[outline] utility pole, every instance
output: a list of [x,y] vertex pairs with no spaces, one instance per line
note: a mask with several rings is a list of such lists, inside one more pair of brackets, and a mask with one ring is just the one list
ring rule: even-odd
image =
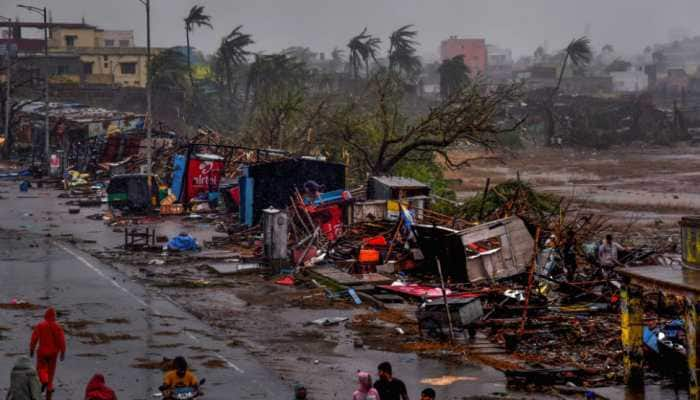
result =
[[49,78],[48,39],[47,12],[46,6],[43,9],[44,33],[45,77],[44,86],[45,108],[45,149],[44,154],[47,165],[50,161],[50,138],[49,115]]
[[146,89],[147,111],[145,120],[146,126],[147,152],[147,168],[146,173],[150,175],[152,172],[152,98],[151,71],[151,43],[150,20],[150,0],[140,0],[145,7],[146,11],[147,48],[147,66],[146,70],[147,74]]
[[50,141],[49,114],[49,61],[48,57],[49,53],[48,38],[47,8],[45,7],[41,8],[33,6],[23,5],[17,5],[17,7],[23,8],[43,16],[44,28],[44,73],[44,89],[45,111],[45,138],[44,155],[46,163],[49,163]]
[[[9,146],[12,141],[10,135],[10,110],[12,102],[11,101],[11,67],[12,65],[10,57],[11,45],[11,41],[8,41],[6,47],[6,51],[5,55],[6,59],[6,67],[7,67],[5,76],[6,78],[6,93],[4,122],[5,132],[5,142],[4,146]],[[10,33],[8,36],[9,40],[13,38],[12,26],[10,25],[9,29]],[[0,17],[1,18],[6,20],[11,23],[13,19],[5,17]]]

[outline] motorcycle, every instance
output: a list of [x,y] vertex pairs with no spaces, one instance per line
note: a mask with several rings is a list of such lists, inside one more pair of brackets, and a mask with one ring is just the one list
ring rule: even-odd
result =
[[164,400],[189,400],[197,398],[202,397],[204,394],[201,389],[207,379],[202,379],[199,383],[199,388],[189,387],[183,387],[170,389],[166,389],[163,387],[159,388],[160,392],[154,394],[153,397],[161,398]]

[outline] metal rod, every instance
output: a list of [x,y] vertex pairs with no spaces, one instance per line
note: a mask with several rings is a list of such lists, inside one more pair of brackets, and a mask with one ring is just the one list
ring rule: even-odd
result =
[[541,228],[538,226],[535,236],[533,254],[532,259],[529,266],[528,277],[528,284],[526,289],[523,312],[520,326],[518,334],[522,336],[525,330],[526,323],[527,323],[529,303],[532,292],[532,288],[534,284],[534,279],[536,263],[537,259],[538,247],[539,240],[541,232]]
[[446,292],[444,277],[441,266],[441,263],[438,257],[435,258],[440,278],[441,287],[442,295],[446,310],[449,330],[450,336],[450,343],[453,344],[454,342],[454,332],[448,300]]
[[152,174],[152,118],[153,120],[152,111],[152,96],[151,73],[151,43],[150,20],[150,0],[145,0],[144,4],[146,9],[147,48],[147,65],[146,69],[147,75],[147,86],[146,90],[147,100],[146,129],[147,131],[147,174]]

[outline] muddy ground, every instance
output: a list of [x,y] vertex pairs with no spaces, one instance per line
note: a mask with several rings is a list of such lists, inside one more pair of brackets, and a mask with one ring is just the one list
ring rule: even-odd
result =
[[[626,147],[617,147],[602,151],[580,150],[565,148],[539,148],[505,154],[496,155],[500,160],[481,160],[472,162],[470,166],[457,171],[447,171],[446,176],[455,181],[454,188],[461,198],[483,190],[486,179],[491,178],[492,183],[499,183],[509,179],[516,179],[519,171],[520,178],[533,184],[537,189],[573,198],[581,205],[600,214],[609,216],[622,224],[633,221],[642,225],[674,225],[681,216],[698,212],[700,205],[700,148],[684,144],[663,147],[632,144]],[[485,155],[482,153],[460,152],[458,158],[473,158]]]
[[[142,283],[150,290],[159,291],[213,328],[201,334],[225,338],[230,347],[246,347],[269,368],[289,383],[304,382],[317,399],[347,398],[355,387],[354,374],[359,369],[373,371],[379,362],[387,360],[393,363],[398,374],[408,385],[413,397],[425,386],[434,385],[442,399],[462,399],[470,395],[502,395],[508,392],[502,374],[476,360],[435,347],[426,357],[417,355],[424,350],[413,338],[417,328],[415,322],[393,310],[378,312],[369,305],[355,306],[346,301],[329,301],[323,291],[311,285],[300,288],[291,288],[275,285],[269,275],[258,273],[221,277],[207,268],[207,260],[166,256],[157,251],[116,257],[112,250],[119,244],[123,235],[118,227],[108,227],[101,221],[87,220],[89,213],[99,213],[100,209],[83,209],[79,215],[49,213],[32,216],[19,206],[16,217],[24,229],[55,235],[75,235],[75,244]],[[697,212],[700,202],[700,148],[683,146],[671,147],[632,147],[597,152],[585,152],[567,149],[542,149],[502,156],[504,163],[491,160],[473,162],[470,167],[446,173],[462,198],[482,190],[487,177],[495,184],[519,176],[541,190],[573,197],[582,209],[609,216],[618,226],[639,237],[677,235],[677,221],[683,215]],[[182,222],[179,217],[171,217],[155,225],[161,234],[170,236],[184,230],[190,232],[201,241],[208,240],[215,234],[214,225],[200,222]],[[316,326],[308,322],[322,317],[347,317],[348,321],[332,326]],[[46,190],[29,195],[56,202],[58,192]],[[16,197],[15,189],[3,189],[3,196]],[[173,339],[171,344],[173,354],[181,344]],[[462,153],[465,158],[476,154]]]

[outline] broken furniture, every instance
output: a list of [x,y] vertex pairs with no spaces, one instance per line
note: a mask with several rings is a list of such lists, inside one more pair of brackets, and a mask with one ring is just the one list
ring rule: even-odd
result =
[[124,229],[124,248],[128,250],[134,250],[147,248],[156,246],[156,232],[155,228],[144,227],[140,226],[135,226],[131,227],[127,226]]

